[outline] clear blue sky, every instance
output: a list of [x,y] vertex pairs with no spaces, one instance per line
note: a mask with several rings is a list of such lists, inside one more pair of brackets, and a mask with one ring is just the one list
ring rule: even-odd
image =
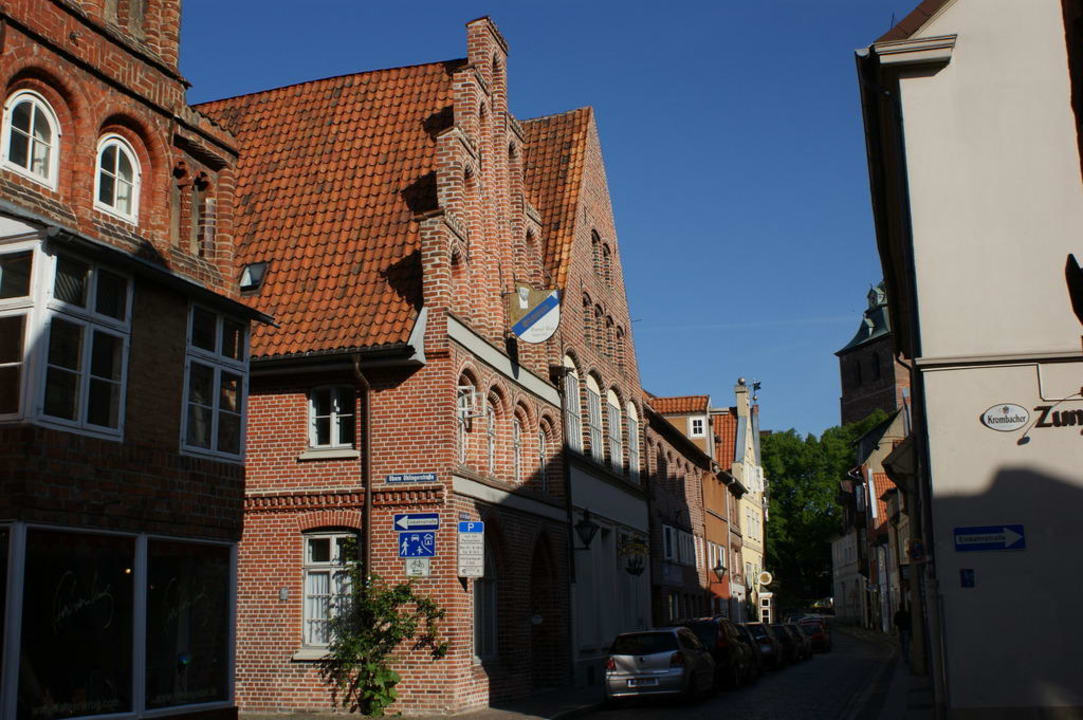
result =
[[509,103],[521,120],[591,104],[597,115],[613,203],[642,382],[653,394],[710,394],[715,405],[730,405],[738,376],[759,379],[762,427],[818,433],[839,421],[837,351],[857,330],[869,285],[881,279],[873,233],[853,49],[868,45],[919,0],[757,0],[665,3],[552,0],[525,2],[374,2],[370,0],[184,0],[181,70],[193,85],[188,98],[193,103],[340,74],[465,56],[465,21],[490,14],[509,42]]

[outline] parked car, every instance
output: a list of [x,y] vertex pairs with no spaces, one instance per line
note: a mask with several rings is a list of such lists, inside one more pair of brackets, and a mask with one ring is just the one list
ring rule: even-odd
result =
[[787,663],[786,655],[782,644],[771,627],[762,623],[746,623],[745,626],[754,639],[766,667],[773,669],[779,669]]
[[734,626],[738,633],[740,640],[744,643],[751,653],[753,660],[753,671],[752,682],[758,681],[767,667],[767,663],[763,655],[760,650],[760,644],[751,633],[748,627],[742,624],[735,624]]
[[693,697],[712,690],[714,681],[714,659],[691,631],[683,627],[666,627],[644,631],[625,633],[618,636],[612,645],[606,665],[605,697],[609,703],[622,698],[651,695],[678,695]]
[[801,651],[800,642],[784,624],[775,623],[770,625],[782,647],[782,654],[784,658],[784,664],[790,664],[798,662],[801,658]]
[[794,623],[784,624],[798,642],[798,656],[800,660],[811,659],[813,655],[813,650],[811,640],[809,636],[805,634],[798,624]]
[[799,627],[810,637],[814,652],[830,652],[832,645],[830,630],[826,622],[822,619],[818,619],[814,617],[807,617],[798,623]]
[[751,682],[756,673],[756,660],[752,649],[742,641],[734,624],[727,618],[719,616],[679,621],[675,623],[690,629],[705,647],[710,651],[715,662],[715,684],[720,687],[724,685],[733,688]]

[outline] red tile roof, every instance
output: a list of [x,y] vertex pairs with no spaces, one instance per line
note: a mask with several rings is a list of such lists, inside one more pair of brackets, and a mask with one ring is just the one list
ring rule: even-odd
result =
[[715,457],[720,466],[727,471],[732,467],[736,451],[737,419],[737,407],[732,407],[711,415],[712,430],[717,440],[715,444]]
[[407,341],[422,303],[417,212],[435,204],[435,140],[429,131],[434,118],[446,117],[452,102],[451,74],[464,60],[345,75],[202,104],[198,109],[233,132],[239,143],[235,232],[237,266],[269,260],[271,264],[262,288],[249,302],[275,317],[280,327],[255,326],[252,339],[252,356],[265,358],[394,346]]
[[886,33],[877,39],[877,42],[900,40],[908,39],[913,35],[943,7],[951,0],[924,0],[918,6],[903,18]]
[[661,397],[652,396],[650,404],[659,414],[666,415],[702,413],[707,413],[709,406],[709,395],[693,395],[689,396]]
[[558,288],[564,289],[574,238],[576,208],[581,188],[588,131],[593,121],[593,110],[589,106],[564,113],[531,119],[522,123],[526,139],[525,184],[527,196],[541,214],[545,239],[545,264]]
[[884,492],[889,489],[897,487],[894,482],[890,479],[886,473],[878,472],[873,472],[877,507],[877,519],[875,525],[875,529],[886,529],[888,518],[888,506],[886,501],[880,498]]

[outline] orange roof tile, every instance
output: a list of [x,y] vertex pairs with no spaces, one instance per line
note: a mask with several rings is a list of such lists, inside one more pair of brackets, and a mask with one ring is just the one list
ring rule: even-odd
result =
[[732,467],[736,451],[737,421],[737,407],[732,407],[711,415],[713,433],[717,439],[715,446],[715,457],[720,466],[727,471]]
[[196,108],[233,132],[240,146],[236,185],[235,241],[237,266],[266,260],[271,263],[263,285],[250,302],[277,319],[280,327],[258,326],[253,330],[252,356],[264,358],[393,346],[407,342],[422,303],[417,212],[435,204],[435,186],[430,175],[435,170],[435,141],[426,122],[452,105],[451,73],[465,61],[451,61],[340,76],[207,103]]
[[527,195],[541,215],[545,237],[545,264],[558,288],[564,289],[574,239],[575,215],[581,186],[589,127],[593,120],[593,108],[585,107],[564,113],[526,120],[522,124],[526,138],[525,183]]
[[877,39],[877,42],[892,41],[908,39],[913,35],[945,5],[950,0],[924,0],[886,33]]
[[650,403],[657,412],[663,415],[701,413],[707,413],[709,406],[709,395],[693,395],[691,396],[661,397],[653,396]]

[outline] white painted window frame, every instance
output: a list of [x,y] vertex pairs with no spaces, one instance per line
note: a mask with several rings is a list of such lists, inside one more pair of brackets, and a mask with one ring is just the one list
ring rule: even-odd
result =
[[518,416],[513,414],[512,419],[512,440],[513,462],[513,473],[514,481],[517,485],[522,482],[523,452],[523,424],[521,420]]
[[[61,127],[54,110],[45,98],[38,93],[31,90],[19,90],[9,96],[3,107],[2,144],[0,155],[4,168],[54,191],[58,188],[59,164],[62,132]],[[47,175],[43,176],[10,160],[10,141],[12,129],[12,116],[15,106],[25,101],[29,101],[42,110],[53,134],[54,139],[48,164]],[[33,112],[30,120],[33,124]]]
[[[349,385],[323,385],[311,389],[308,394],[308,441],[310,449],[352,449],[356,440],[358,428],[356,406],[355,388]],[[330,425],[330,442],[326,444],[318,444],[317,437],[316,423],[317,419],[315,397],[316,393],[324,390],[329,391],[331,408],[328,418]],[[338,422],[343,417],[350,417],[354,419],[354,441],[343,443]],[[343,412],[334,410],[341,393],[350,399],[349,407],[351,412]]]
[[[142,171],[141,165],[137,154],[127,139],[117,133],[107,133],[100,138],[97,145],[95,160],[93,199],[93,206],[96,210],[130,224],[138,224]],[[117,147],[118,153],[122,152],[127,155],[133,169],[133,178],[131,183],[132,200],[130,213],[123,212],[114,206],[101,202],[99,194],[100,188],[101,175],[104,170],[101,165],[102,157],[106,149],[111,146]],[[122,182],[118,175],[114,175],[115,182]]]
[[[331,635],[328,631],[328,641],[322,642],[312,640],[312,627],[315,622],[329,622],[345,596],[348,600],[351,584],[349,574],[350,568],[349,561],[343,560],[342,547],[343,541],[352,540],[360,552],[360,539],[356,531],[337,529],[309,531],[302,533],[302,622],[301,631],[303,648],[327,649]],[[311,615],[309,580],[311,576],[327,574],[330,601],[327,618],[316,618]],[[330,543],[329,561],[319,562],[311,561],[309,550],[310,540],[328,539]],[[344,573],[346,581],[342,592],[336,592],[336,582]]]
[[624,467],[622,414],[619,402],[615,402],[611,395],[607,400],[608,437],[607,442],[611,466],[615,469],[620,469]]
[[564,406],[565,436],[568,447],[581,453],[583,449],[583,439],[581,409],[580,404],[580,386],[578,374],[572,367],[565,375],[564,392]]
[[588,380],[587,389],[588,411],[588,428],[590,436],[590,448],[593,459],[599,462],[604,462],[603,434],[600,392],[592,388],[592,383]]
[[628,454],[628,466],[630,479],[637,484],[640,482],[641,462],[639,438],[639,425],[638,416],[632,403],[628,403],[627,412],[627,432]]
[[[696,438],[702,438],[706,437],[707,417],[700,415],[688,417],[689,437]],[[697,431],[697,423],[699,424]]]

